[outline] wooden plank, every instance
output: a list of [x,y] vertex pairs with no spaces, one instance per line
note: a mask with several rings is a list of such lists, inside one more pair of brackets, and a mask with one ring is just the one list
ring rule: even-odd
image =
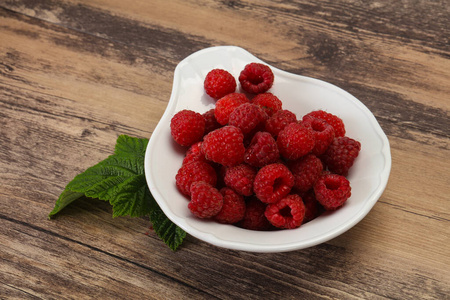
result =
[[[333,4],[325,1],[312,4],[302,2],[279,5],[268,2],[259,3],[240,1],[238,5],[233,2],[220,2],[154,1],[130,6],[121,1],[95,0],[86,5],[67,2],[60,6],[56,17],[47,17],[48,8],[39,1],[17,5],[8,5],[9,8],[97,36],[135,46],[149,48],[163,47],[166,53],[153,53],[160,61],[181,53],[176,59],[175,63],[194,51],[212,44],[233,44],[237,40],[241,46],[278,67],[292,72],[316,77],[337,83],[336,78],[371,86],[375,85],[393,92],[405,91],[404,86],[414,90],[414,101],[423,101],[427,104],[442,105],[448,110],[448,102],[438,100],[449,93],[446,77],[450,76],[448,57],[449,48],[447,18],[450,14],[443,4],[422,2],[403,7],[402,21],[396,13],[399,5],[375,4],[371,7],[350,3]],[[423,26],[410,30],[415,17],[420,13]],[[254,23],[265,29],[266,39],[255,33]],[[211,16],[217,16],[219,21],[211,23]],[[121,32],[121,27],[128,33],[125,37]],[[202,39],[210,42],[206,44],[199,43]],[[69,18],[71,14],[76,15],[76,19]],[[226,31],[220,25],[227,24]],[[388,82],[385,75],[390,74]],[[191,10],[199,13],[190,14]]]
[[[24,293],[40,297],[61,297],[88,298],[96,296],[110,298],[140,297],[146,294],[148,290],[152,291],[151,299],[166,299],[170,297],[175,297],[180,299],[207,298],[207,294],[200,292],[187,284],[168,277],[151,268],[138,264],[130,260],[77,241],[65,236],[59,235],[9,219],[1,218],[2,235],[7,237],[0,247],[3,261],[1,269],[2,273],[1,277],[8,277],[8,285],[19,286]],[[9,228],[6,232],[3,228]],[[7,279],[1,279],[4,283]]]
[[[448,204],[450,163],[448,159],[450,134],[448,128],[450,61],[448,11],[445,1],[389,2],[360,3],[352,1],[284,2],[262,1],[136,1],[131,5],[125,1],[34,1],[16,0],[0,4],[0,42],[0,63],[0,257],[0,295],[19,298],[147,297],[153,299],[201,299],[205,298],[238,299],[350,298],[445,299],[450,293],[450,254],[447,249],[450,213]],[[164,110],[170,95],[174,67],[184,57],[201,48],[224,44],[239,45],[275,66],[288,71],[329,81],[351,92],[372,110],[390,139],[393,159],[390,182],[380,201],[363,221],[340,237],[319,246],[289,253],[259,254],[221,249],[188,237],[180,251],[172,253],[149,228],[147,219],[111,218],[111,209],[107,203],[84,199],[73,204],[52,221],[45,219],[65,184],[78,173],[109,155],[119,134],[149,137]]]
[[[203,291],[200,295],[229,295],[232,299],[243,295],[247,298],[270,297],[287,297],[298,294],[314,296],[325,295],[336,298],[367,297],[379,296],[397,298],[433,295],[438,298],[444,297],[448,292],[448,286],[444,285],[447,273],[435,274],[439,269],[424,268],[418,260],[414,260],[392,251],[381,251],[367,259],[367,253],[355,252],[345,247],[325,244],[305,250],[282,254],[255,254],[224,250],[189,239],[187,249],[171,255],[171,261],[164,259],[167,248],[155,245],[147,247],[147,251],[138,243],[128,244],[130,248],[123,248],[123,229],[118,221],[112,233],[117,233],[119,241],[115,246],[122,245],[115,249],[99,239],[97,229],[97,239],[91,241],[85,237],[79,241],[77,236],[70,238],[11,220],[2,219],[2,230],[9,228],[6,233],[9,242],[3,245],[1,250],[6,263],[2,266],[3,276],[8,275],[8,282],[38,296],[78,291],[80,296],[90,294],[95,291],[103,296],[123,290],[144,294],[148,291],[159,292],[155,286],[160,281],[171,280],[162,283],[171,297],[176,297],[181,289],[188,288]],[[50,292],[39,290],[39,282],[48,284],[47,280],[56,281]],[[18,282],[22,275],[28,274],[27,280]],[[114,243],[116,235],[112,235],[108,240]],[[181,286],[173,286],[176,281],[182,281]],[[75,287],[71,281],[79,282]],[[21,256],[12,255],[19,252]],[[429,274],[429,279],[423,274]],[[54,274],[60,274],[57,278]]]
[[[95,158],[85,155],[94,151],[98,144],[96,139],[92,140],[91,135],[81,139],[77,137],[86,124],[99,122],[94,117],[87,118],[79,125],[73,120],[71,132],[63,132],[68,129],[60,121],[43,128],[36,127],[36,123],[25,121],[35,117],[37,105],[45,102],[28,98],[28,109],[23,108],[22,94],[27,93],[18,89],[4,95],[0,98],[8,100],[13,94],[16,104],[2,110],[9,116],[13,116],[15,111],[20,110],[24,124],[43,141],[28,148],[16,143],[1,143],[15,147],[15,161],[22,162],[25,169],[28,164],[42,164],[33,167],[34,173],[24,173],[21,177],[11,176],[3,180],[2,195],[17,195],[2,202],[0,211],[7,211],[12,218],[1,217],[9,223],[3,228],[10,228],[9,222],[27,227],[21,231],[36,230],[36,239],[49,240],[49,234],[57,246],[61,238],[66,243],[82,244],[86,248],[93,248],[106,252],[116,260],[129,261],[143,269],[149,268],[176,280],[182,281],[191,277],[193,271],[202,280],[211,275],[211,269],[215,270],[213,278],[201,284],[189,280],[185,284],[198,287],[207,294],[225,294],[230,286],[241,286],[241,290],[234,287],[236,297],[242,293],[250,297],[256,297],[258,292],[269,297],[277,295],[277,286],[281,285],[284,291],[314,295],[322,293],[338,298],[356,296],[378,295],[377,285],[367,287],[342,277],[337,281],[335,272],[321,273],[332,266],[336,266],[336,260],[347,267],[356,265],[367,274],[357,280],[373,281],[372,273],[390,274],[378,279],[385,284],[396,278],[394,286],[389,286],[389,297],[401,294],[403,289],[410,289],[411,293],[434,294],[438,295],[446,292],[445,281],[448,271],[441,270],[441,283],[434,276],[429,290],[416,290],[416,283],[423,278],[415,274],[415,270],[431,274],[438,272],[442,263],[450,263],[445,241],[448,236],[448,227],[434,225],[448,222],[449,211],[446,207],[445,191],[449,185],[442,185],[434,198],[418,199],[405,198],[410,189],[409,185],[395,183],[412,170],[407,168],[412,163],[407,160],[396,162],[392,175],[396,186],[404,186],[403,190],[387,192],[364,221],[349,232],[327,244],[302,251],[279,255],[269,254],[257,255],[219,249],[189,238],[182,250],[174,254],[167,254],[171,251],[152,233],[149,238],[145,236],[149,222],[142,220],[122,219],[111,219],[111,209],[107,204],[99,201],[82,201],[73,205],[54,221],[47,221],[46,217],[58,195],[75,171],[83,168],[72,159],[68,160],[64,157],[84,156],[86,165]],[[59,153],[47,153],[46,163],[59,165],[61,170],[70,170],[59,174],[47,174],[46,170],[51,167],[32,160],[33,154],[54,144],[54,136],[63,136],[66,143],[63,147],[66,152],[64,156]],[[59,103],[61,110],[68,114],[61,119],[70,120],[69,115],[79,119],[84,113],[70,107],[70,102],[46,95],[45,100],[50,108]],[[402,157],[402,153],[408,153],[409,160],[421,159],[423,153],[417,150],[417,143],[403,141],[396,157]],[[108,145],[103,145],[103,150],[96,154],[97,160],[108,154]],[[420,214],[421,229],[410,233],[410,228],[414,227]],[[267,289],[263,290],[254,285],[261,280],[267,283]],[[427,177],[430,183],[438,179],[439,171]],[[58,176],[67,177],[65,181],[58,180],[59,186],[52,183]],[[10,233],[4,233],[1,240],[11,240]],[[229,277],[217,279],[229,270],[233,270]],[[404,260],[405,266],[397,268],[396,262]],[[172,257],[174,261],[160,260],[165,255]],[[349,268],[344,274],[352,275],[355,269]],[[235,278],[247,278],[243,283],[237,283]],[[286,271],[292,269],[291,277],[286,278]],[[275,261],[273,266],[268,268],[267,261]],[[442,164],[441,168],[444,172],[449,165]],[[100,140],[108,141],[113,138],[106,136]],[[68,269],[66,265],[61,265],[61,272]],[[416,193],[420,193],[422,187],[418,184]],[[69,231],[71,239],[63,239]],[[83,143],[83,149],[80,154],[79,143]],[[1,168],[8,170],[8,166],[2,163]],[[19,240],[13,244],[28,244]],[[19,133],[26,130],[18,126]],[[41,260],[49,254],[43,252]],[[329,280],[334,280],[334,284],[330,286]],[[32,290],[33,282],[27,287]],[[248,292],[249,287],[253,290],[253,294]],[[272,278],[274,271],[278,277]],[[342,295],[341,290],[349,291]],[[94,136],[101,136],[101,131]],[[112,277],[114,270],[109,270]],[[29,210],[30,205],[36,209]],[[291,262],[286,266],[285,260]],[[386,260],[391,262],[386,266]]]
[[[1,31],[0,38],[16,45],[13,51],[7,44],[2,44],[2,62],[4,66],[5,82],[18,87],[22,87],[43,93],[67,98],[90,107],[95,111],[106,111],[118,115],[128,112],[126,120],[130,126],[138,127],[143,125],[148,125],[147,132],[156,126],[156,122],[162,114],[170,94],[171,81],[148,75],[147,70],[141,66],[131,66],[127,63],[114,62],[96,53],[78,53],[76,49],[69,49],[54,42],[53,36],[47,40],[46,35],[58,35],[57,26],[53,26],[53,31],[5,18],[1,18],[13,29]],[[25,47],[28,40],[26,35],[17,35],[13,32],[20,30],[31,30],[35,29],[42,38],[35,42],[33,48]],[[163,86],[166,90],[165,98],[161,98],[163,94],[160,90]],[[83,40],[79,40],[75,43],[84,44]],[[150,120],[147,124],[143,123],[143,120]],[[158,101],[150,101],[154,98]]]
[[[438,101],[447,96],[450,91],[445,82],[450,76],[450,65],[447,59],[434,55],[432,61],[429,54],[412,50],[409,43],[406,47],[404,42],[394,40],[392,47],[386,50],[379,43],[352,45],[352,53],[348,53],[340,48],[351,47],[345,42],[353,43],[354,36],[339,33],[339,43],[326,33],[320,33],[316,36],[311,36],[309,41],[310,47],[306,51],[305,55],[313,54],[308,58],[317,64],[317,59],[322,60],[316,55],[329,55],[331,58],[321,58],[329,61],[325,64],[329,67],[330,74],[322,73],[320,77],[327,80],[326,76],[334,76],[332,82],[350,91],[369,107],[379,119],[383,119],[383,128],[390,134],[404,135],[411,138],[410,129],[423,130],[425,126],[419,126],[426,121],[428,127],[433,122],[435,134],[442,136],[443,140],[436,143],[438,147],[448,148],[449,126],[448,112],[450,105],[448,101]],[[101,26],[102,20],[106,19],[105,12],[96,9],[89,12],[89,7],[85,7],[83,12],[76,13],[90,19],[100,20],[88,27],[82,18],[78,19],[79,24],[69,24],[77,29],[84,23],[84,30],[93,35],[107,36],[109,40],[129,44],[131,36],[124,37],[116,36],[117,29],[108,26],[104,31],[98,31],[106,26]],[[109,18],[116,18],[113,23],[123,28],[140,26],[144,28],[135,34],[146,36],[151,33],[144,34],[147,26],[114,15]],[[65,45],[77,49],[87,41],[72,39],[71,43],[65,42]],[[326,49],[328,44],[334,45],[332,53],[314,54],[314,49]],[[153,39],[146,42],[136,36],[134,40],[139,40],[140,45],[149,48],[155,47]],[[287,70],[296,73],[305,73],[295,68],[296,62],[288,66],[281,65]],[[362,65],[359,61],[365,62],[369,61],[373,64],[375,55],[377,59],[373,66]],[[393,52],[402,53],[401,57],[392,62]],[[386,73],[394,75],[386,85],[385,78]],[[168,38],[160,33],[156,40],[164,40]],[[107,70],[106,74],[118,74],[118,70]],[[355,81],[355,72],[361,72],[356,76],[363,79]],[[170,34],[175,35],[182,35],[181,31],[176,33],[172,30]],[[139,77],[142,82],[142,73],[137,76],[131,76],[132,79]],[[414,90],[409,94],[403,87],[408,85],[408,90]],[[130,78],[130,72],[126,72],[124,77]],[[150,35],[156,35],[157,30],[155,28]],[[96,51],[102,52],[103,47],[99,46]],[[123,105],[114,105],[119,109],[123,109]],[[159,61],[168,56],[160,55]],[[85,74],[89,74],[88,70],[80,70]],[[447,68],[435,67],[446,64]],[[170,85],[170,80],[166,80],[166,86]],[[438,103],[438,107],[428,107]],[[422,142],[427,141],[427,137],[422,138]],[[406,127],[399,126],[401,121]],[[275,67],[280,63],[274,61]],[[67,11],[74,9],[68,6]],[[343,56],[335,59],[335,55]],[[352,81],[347,78],[350,74]],[[151,25],[157,28],[161,28],[156,25]],[[154,62],[149,62],[152,67]],[[155,16],[151,15],[150,20]]]

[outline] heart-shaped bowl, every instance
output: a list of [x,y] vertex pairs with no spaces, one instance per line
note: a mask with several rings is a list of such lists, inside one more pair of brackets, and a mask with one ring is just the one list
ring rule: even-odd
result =
[[267,64],[243,49],[235,46],[221,46],[203,49],[192,54],[180,62],[175,69],[171,98],[163,115],[151,136],[145,155],[145,174],[150,191],[163,211],[169,219],[192,236],[216,246],[237,250],[256,252],[284,252],[310,247],[330,240],[350,229],[367,215],[382,194],[387,184],[391,167],[391,158],[389,141],[374,116],[366,106],[349,93],[327,82],[286,72],[271,66],[275,79],[273,87],[269,90],[283,102],[283,108],[293,111],[300,119],[305,114],[315,110],[321,109],[339,116],[343,120],[346,127],[346,135],[361,142],[362,148],[348,176],[352,189],[352,195],[341,208],[332,212],[327,212],[296,229],[271,231],[252,231],[232,225],[220,224],[212,220],[199,219],[192,215],[188,208],[189,200],[176,189],[175,176],[182,163],[186,149],[176,144],[171,137],[170,122],[174,114],[184,108],[203,113],[215,107],[215,101],[204,92],[203,81],[208,72],[216,67],[229,71],[236,79],[247,63],[256,62]]

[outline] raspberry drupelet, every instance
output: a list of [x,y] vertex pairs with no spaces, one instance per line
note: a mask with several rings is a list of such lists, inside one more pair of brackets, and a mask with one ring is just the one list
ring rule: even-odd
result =
[[335,132],[333,127],[329,124],[321,119],[311,116],[305,116],[302,121],[303,125],[311,129],[313,133],[315,141],[315,145],[313,149],[312,148],[312,153],[317,156],[323,154],[327,149],[333,140],[335,136]]
[[323,171],[323,166],[321,160],[313,154],[309,154],[297,160],[288,163],[288,166],[294,177],[294,186],[298,191],[303,192],[310,190]]
[[274,80],[274,75],[272,71],[269,66],[259,63],[251,63],[246,65],[244,69],[240,72],[239,81],[243,89],[247,92],[253,94],[258,94],[263,93],[267,91],[272,87]]
[[257,95],[252,99],[252,103],[257,105],[261,107],[267,114],[270,117],[275,113],[281,109],[282,109],[282,103],[280,99],[276,96],[271,93],[262,93]]
[[271,225],[265,216],[266,204],[263,203],[256,198],[252,196],[246,203],[246,208],[243,220],[240,222],[240,226],[246,229],[260,231],[266,231],[270,229]]
[[172,117],[170,125],[171,133],[172,136],[175,141],[182,146],[190,146],[195,143],[201,140],[204,134],[205,128],[205,121],[202,115],[196,112],[189,110],[182,110],[177,113]]
[[256,174],[256,169],[246,164],[238,164],[240,165],[225,168],[224,175],[223,179],[226,186],[232,189],[239,194],[245,196],[249,196],[253,194],[253,185]]
[[200,142],[193,144],[187,151],[182,163],[182,165],[184,165],[193,162],[200,161],[207,162],[207,161],[202,151],[201,150],[201,143],[203,142]]
[[206,93],[213,98],[217,100],[228,94],[235,92],[237,86],[236,81],[232,74],[225,70],[221,69],[212,69],[206,76],[204,82],[204,88]]
[[328,170],[332,172],[340,175],[347,176],[350,169],[353,165],[355,161],[358,156],[361,149],[361,144],[357,141],[348,137],[339,137],[334,139],[324,154],[320,157],[325,165],[327,166]]
[[215,117],[215,110],[213,109],[211,109],[206,112],[202,114],[203,117],[205,121],[205,131],[204,133],[205,135],[210,132],[221,127],[222,125],[218,123]]
[[187,196],[191,195],[190,188],[192,183],[198,181],[203,181],[215,186],[217,182],[217,176],[216,172],[212,166],[208,163],[201,161],[196,161],[183,165],[178,171],[175,177],[176,181],[176,185],[179,191],[183,194]]
[[244,103],[237,107],[232,112],[229,117],[229,124],[240,128],[244,135],[248,135],[256,131],[264,126],[264,124],[268,117],[264,110],[259,106],[255,104],[249,103]]
[[323,207],[317,200],[313,189],[312,189],[302,195],[302,199],[305,206],[305,215],[302,223],[306,223],[316,218],[324,212],[324,208]]
[[201,181],[193,182],[190,188],[191,192],[191,200],[188,205],[188,209],[196,216],[200,218],[211,218],[218,214],[221,210],[223,205],[223,196],[216,188],[209,184],[205,182]]
[[335,115],[322,110],[317,110],[309,113],[302,117],[306,118],[310,116],[323,120],[329,124],[334,128],[336,138],[337,137],[344,136],[346,132],[344,123],[342,119]]
[[312,151],[315,144],[315,140],[312,131],[308,128],[299,123],[290,123],[280,132],[277,138],[277,143],[281,156],[289,160],[294,160],[298,159]]
[[219,213],[213,218],[220,223],[225,224],[234,224],[242,220],[244,217],[246,206],[244,198],[231,189],[224,186],[220,191],[223,197],[223,203],[222,208]]
[[260,169],[256,175],[253,188],[256,196],[261,201],[265,203],[273,203],[278,201],[284,197],[289,194],[294,184],[294,178],[292,174],[289,170],[284,164],[280,163],[276,163],[267,165]]
[[296,115],[292,112],[288,110],[281,109],[273,114],[266,122],[265,127],[265,131],[266,131],[272,134],[272,136],[277,137],[280,131],[284,129],[288,124],[297,122],[297,119]]
[[234,110],[236,108],[242,104],[250,102],[246,95],[242,93],[231,93],[219,99],[216,103],[214,113],[216,119],[219,124],[224,125],[228,125],[230,115]]
[[351,195],[351,189],[349,181],[343,176],[326,172],[324,172],[318,179],[314,185],[314,191],[317,201],[327,210],[335,210],[343,205]]
[[265,215],[269,222],[273,225],[278,228],[285,229],[294,229],[300,227],[303,221],[305,214],[305,207],[301,197],[296,194],[292,194],[287,196],[279,201],[275,203],[268,205],[265,211]]
[[244,136],[239,128],[230,125],[226,125],[209,133],[204,138],[201,147],[204,154],[207,159],[225,166],[232,166],[237,165],[243,162],[245,153]]
[[274,163],[278,161],[280,157],[278,147],[275,140],[270,133],[260,131],[255,134],[246,150],[245,154],[244,161],[248,164],[255,167],[262,167],[266,165]]

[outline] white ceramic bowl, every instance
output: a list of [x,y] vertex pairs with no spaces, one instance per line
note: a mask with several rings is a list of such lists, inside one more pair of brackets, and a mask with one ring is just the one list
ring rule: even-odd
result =
[[170,120],[175,113],[183,109],[189,109],[202,113],[214,107],[215,101],[205,94],[203,87],[204,78],[209,71],[215,68],[221,68],[227,70],[237,78],[245,65],[251,62],[263,62],[242,48],[231,46],[205,48],[183,59],[175,69],[172,93],[167,108],[150,139],[145,157],[145,172],[149,189],[166,216],[190,235],[214,245],[231,249],[258,252],[279,252],[296,250],[316,245],[332,239],[351,228],[367,215],[385,189],[391,168],[391,159],[389,141],[371,112],[357,99],[347,92],[333,85],[323,81],[293,74],[271,67],[276,80],[270,91],[282,100],[284,108],[291,110],[300,117],[311,111],[321,109],[342,117],[346,127],[346,135],[361,142],[362,148],[358,157],[348,176],[352,189],[352,194],[343,207],[333,212],[328,212],[296,229],[264,232],[253,231],[196,218],[187,209],[188,200],[178,192],[175,183],[175,176],[181,165],[186,150],[175,144],[170,133]]

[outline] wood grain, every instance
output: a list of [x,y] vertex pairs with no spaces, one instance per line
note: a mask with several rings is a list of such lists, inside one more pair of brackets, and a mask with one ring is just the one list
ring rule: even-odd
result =
[[[90,298],[207,299],[308,299],[321,298],[344,299],[450,299],[449,219],[450,167],[449,155],[450,65],[450,8],[445,1],[247,1],[119,1],[115,0],[71,1],[16,0],[0,2],[0,299],[86,299]],[[174,69],[177,63],[192,52],[214,45],[234,45],[241,46],[272,65],[290,72],[322,79],[342,87],[360,99],[375,115],[390,141],[393,165],[386,191],[366,218],[346,233],[326,243],[299,251],[271,254],[249,253],[218,248],[189,236],[180,250],[174,253],[149,229],[150,223],[147,219],[112,218],[108,203],[84,198],[70,206],[51,222],[46,217],[63,188],[75,175],[109,155],[119,134],[148,138],[162,115],[170,96]]]

